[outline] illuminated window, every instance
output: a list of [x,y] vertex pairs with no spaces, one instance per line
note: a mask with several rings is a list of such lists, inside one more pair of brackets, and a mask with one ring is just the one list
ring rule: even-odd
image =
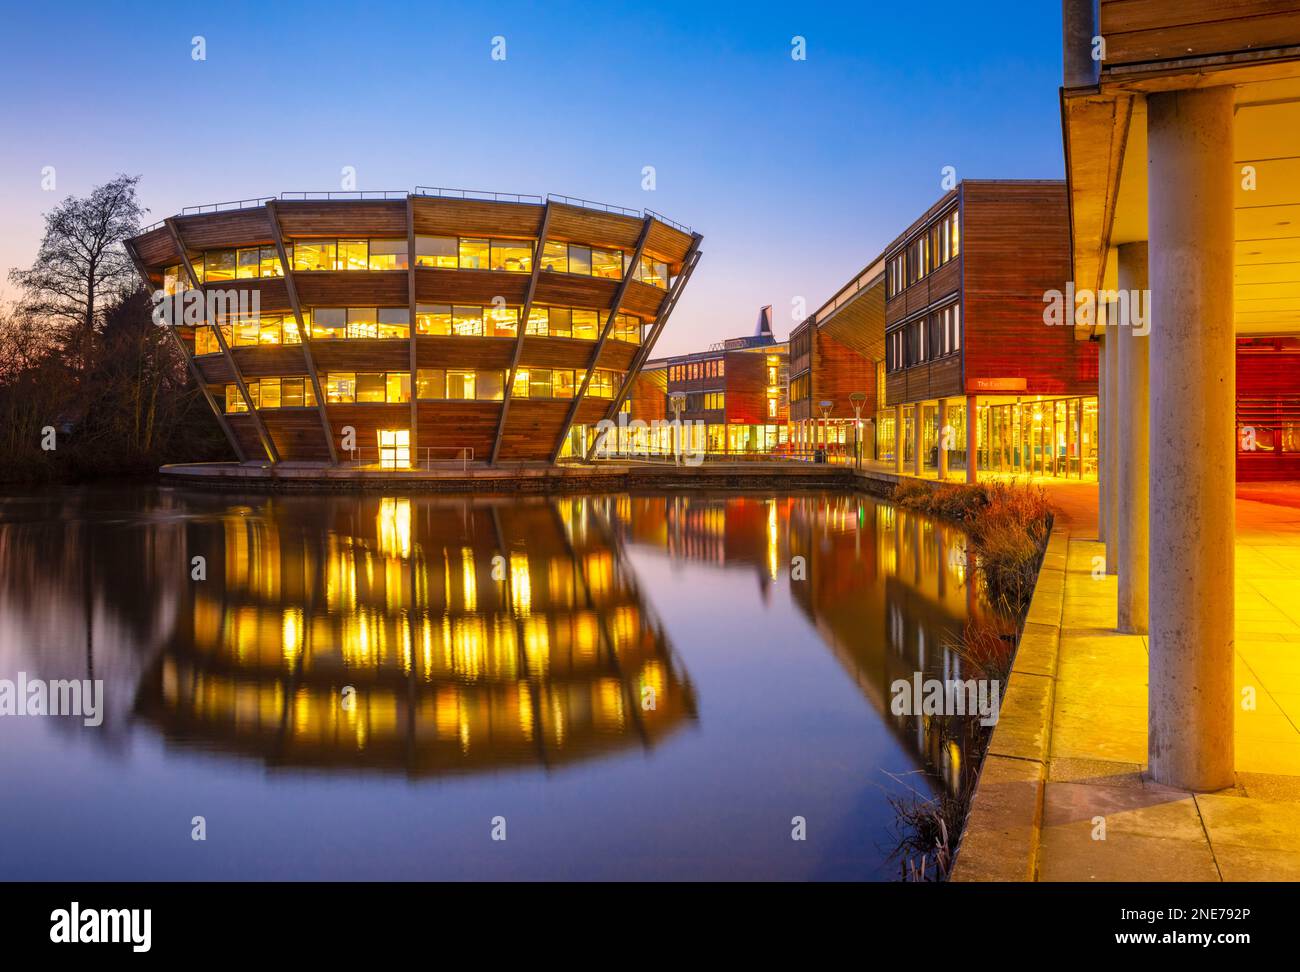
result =
[[378,337],[378,327],[377,308],[363,308],[351,307],[346,309],[346,336],[350,339],[362,339]]
[[459,268],[464,269],[487,269],[490,265],[490,245],[487,239],[471,239],[461,238],[459,242]]
[[260,328],[260,320],[255,317],[237,318],[234,322],[234,345],[238,347],[247,346],[255,346],[259,344]]
[[388,469],[406,468],[410,466],[409,430],[403,429],[396,430],[379,430],[378,434],[379,442],[380,464],[381,468]]
[[388,372],[386,376],[386,402],[391,403],[405,403],[410,401],[410,372]]
[[195,337],[195,355],[206,355],[220,352],[220,346],[217,341],[217,337],[211,326],[205,325],[196,328]]
[[204,282],[221,281],[235,279],[236,271],[236,254],[234,250],[224,250],[220,251],[207,251],[204,255],[203,261],[204,267],[202,278]]
[[500,401],[504,396],[504,371],[478,371],[476,377],[475,399],[479,400]]
[[328,403],[353,403],[356,399],[357,377],[355,373],[331,372],[326,375],[326,397]]
[[454,335],[479,336],[484,335],[483,310],[482,306],[454,306],[452,316],[452,328]]
[[557,398],[562,398],[566,399],[573,398],[576,390],[575,373],[572,369],[557,369],[552,371],[552,397]]
[[259,272],[261,277],[278,277],[283,276],[284,271],[275,246],[262,246],[259,252]]
[[[185,282],[180,265],[163,268],[163,293],[170,296],[186,290]],[[202,258],[194,264],[197,273]]]
[[236,277],[240,279],[247,279],[260,277],[261,249],[256,247],[236,250]]
[[768,418],[773,418],[777,417],[778,411],[778,400],[775,398],[770,398],[766,400],[768,405],[767,414]]
[[225,387],[225,413],[231,413],[244,412],[248,411],[248,407],[241,394],[237,385],[228,383]]
[[293,268],[295,272],[307,272],[333,270],[335,266],[336,243],[332,241],[322,241],[314,242],[298,241],[294,244],[293,261]]
[[449,370],[445,371],[447,387],[446,394],[447,399],[466,400],[471,400],[475,398],[476,373],[471,370]]
[[668,268],[666,263],[643,256],[638,267],[635,279],[652,286],[662,289],[666,289],[668,285]]
[[491,268],[495,270],[503,270],[513,272],[531,272],[532,266],[532,246],[529,242],[494,240],[490,243]]
[[265,377],[258,382],[259,388],[259,408],[268,409],[281,407],[281,378]]
[[598,312],[591,310],[573,309],[571,313],[572,317],[572,337],[587,340],[597,340],[600,322]]
[[416,236],[416,266],[453,269],[458,268],[458,239],[453,237]]
[[530,369],[518,369],[515,375],[511,393],[511,398],[526,398],[530,397],[529,390],[531,375]]
[[443,399],[447,397],[446,374],[443,369],[418,369],[417,374],[416,391],[418,399]]
[[316,400],[313,386],[309,378],[283,378],[281,384],[281,407],[293,407],[316,406]]
[[490,336],[506,336],[513,337],[517,334],[518,309],[498,305],[494,305],[484,309],[484,317],[485,333]]
[[335,269],[348,271],[367,270],[369,265],[368,240],[339,240],[337,244]]
[[568,245],[564,243],[548,242],[543,247],[542,266],[543,271],[568,272]]
[[371,240],[369,246],[369,269],[374,271],[389,270],[408,270],[408,241],[402,240]]
[[591,272],[593,276],[609,279],[622,279],[623,273],[623,251],[614,250],[596,249],[592,248],[591,253]]
[[416,326],[418,334],[445,335],[452,333],[452,309],[450,305],[430,304],[417,304],[416,313]]
[[619,314],[616,318],[614,328],[611,336],[616,340],[636,344],[640,342],[640,321],[636,318],[629,315]]
[[530,369],[528,383],[529,387],[528,396],[534,398],[552,398],[552,373],[550,369]]
[[281,333],[282,319],[277,316],[267,316],[261,318],[259,329],[258,343],[264,345],[272,345],[281,343]]
[[379,308],[377,313],[378,338],[409,338],[409,308]]
[[549,336],[549,308],[533,306],[529,310],[529,316],[525,330],[526,335]]

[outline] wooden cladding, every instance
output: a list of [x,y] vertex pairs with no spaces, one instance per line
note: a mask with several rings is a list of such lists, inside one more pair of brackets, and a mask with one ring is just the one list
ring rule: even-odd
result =
[[967,182],[962,185],[964,286],[962,292],[963,349],[967,387],[979,379],[1024,378],[1029,395],[1096,395],[1097,380],[1097,349],[1095,343],[1075,340],[1073,328],[1048,326],[1043,319],[1044,293],[1064,289],[1070,279],[1069,222],[1066,187],[1062,182]]
[[406,238],[406,201],[333,200],[323,201],[281,201],[276,204],[281,231],[286,238],[309,237],[338,237],[342,236]]
[[1185,0],[1100,0],[1100,30],[1106,41],[1106,66],[1209,56],[1300,45],[1300,4],[1292,0],[1212,0],[1192,4]]

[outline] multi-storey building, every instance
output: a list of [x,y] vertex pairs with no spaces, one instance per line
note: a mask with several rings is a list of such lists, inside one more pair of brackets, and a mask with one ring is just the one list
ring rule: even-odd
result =
[[[788,446],[788,343],[776,341],[772,329],[771,306],[761,308],[754,335],[726,340],[707,351],[661,359],[646,366],[664,372],[667,419],[677,418],[703,430],[704,441],[691,443],[709,454],[770,454],[784,452]],[[684,405],[679,414],[670,406],[674,394],[684,395]]]
[[394,469],[452,459],[482,463],[555,460],[589,452],[598,421],[616,416],[700,255],[700,236],[660,217],[567,199],[419,189],[412,193],[270,198],[185,211],[132,239],[127,246],[147,284],[172,297],[170,322],[195,378],[241,461],[336,463],[352,460]]
[[876,414],[883,407],[884,343],[884,263],[880,258],[867,267],[810,316],[796,326],[790,336],[790,396],[791,438],[794,449],[801,454],[824,452],[830,461],[877,458],[877,442],[892,443],[892,433],[878,434],[872,431],[882,418],[892,426],[892,413]]
[[1097,468],[1097,354],[1095,344],[1078,338],[1074,326],[1052,326],[1045,315],[1051,293],[1062,293],[1070,276],[1068,201],[1063,181],[964,181],[941,198],[885,249],[885,394],[894,422],[878,422],[878,454],[891,456],[897,468],[919,475],[963,470],[971,482],[982,472],[1095,479]]

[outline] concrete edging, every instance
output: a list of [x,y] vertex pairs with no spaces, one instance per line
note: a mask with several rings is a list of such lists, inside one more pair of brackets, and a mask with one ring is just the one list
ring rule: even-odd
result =
[[1055,695],[1064,598],[1069,530],[1058,518],[1051,532],[992,738],[984,759],[950,880],[963,882],[1032,881],[1036,879],[1051,742],[1051,722]]

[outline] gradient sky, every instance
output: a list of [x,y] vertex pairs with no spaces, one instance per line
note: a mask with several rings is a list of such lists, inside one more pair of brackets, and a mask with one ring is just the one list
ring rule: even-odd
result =
[[[0,271],[30,264],[43,229],[42,214],[68,193],[80,195],[120,172],[142,175],[141,196],[151,222],[192,205],[296,191],[339,189],[342,166],[356,167],[358,189],[406,190],[421,185],[577,196],[636,209],[651,208],[702,232],[704,256],[656,353],[683,353],[752,330],[759,306],[772,303],[778,338],[788,335],[795,296],[812,312],[940,195],[940,168],[952,164],[961,178],[1062,178],[1063,166],[1057,89],[1061,78],[1060,4],[1039,0],[1002,3],[999,14],[969,2],[815,4],[803,2],[731,4],[661,0],[654,3],[334,4],[321,2],[188,4],[74,3],[10,5],[0,40],[0,215]],[[806,37],[807,61],[791,60],[792,36]],[[41,170],[56,166],[57,191],[41,191]],[[490,59],[493,35],[506,37],[506,61]],[[641,189],[642,167],[657,168],[657,190]],[[190,57],[194,35],[206,37],[207,60]]]

